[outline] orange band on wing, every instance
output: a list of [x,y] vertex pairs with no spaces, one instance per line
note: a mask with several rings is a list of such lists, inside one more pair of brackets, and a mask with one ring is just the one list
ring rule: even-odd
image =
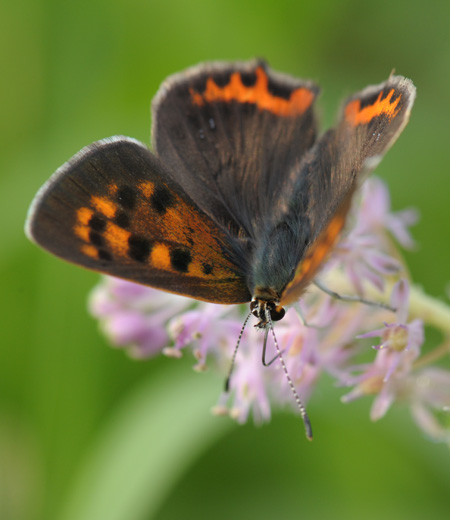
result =
[[348,103],[345,109],[345,119],[350,125],[355,126],[367,124],[375,118],[382,115],[387,116],[389,120],[395,118],[400,110],[398,106],[402,96],[400,94],[393,102],[391,100],[396,89],[391,89],[387,96],[383,100],[382,98],[384,91],[380,92],[376,100],[373,104],[361,108],[361,99],[356,99]]
[[212,78],[208,78],[205,91],[202,94],[192,89],[190,91],[193,103],[202,106],[206,103],[218,101],[224,102],[237,101],[241,103],[251,103],[256,105],[259,109],[269,111],[277,115],[284,116],[298,116],[302,114],[311,106],[315,96],[314,92],[307,88],[303,87],[298,88],[292,92],[289,99],[285,99],[272,94],[269,91],[268,76],[262,67],[258,67],[255,72],[257,77],[256,82],[253,86],[247,86],[243,84],[240,72],[235,72],[231,75],[229,83],[223,87],[218,86]]
[[81,207],[77,212],[77,222],[73,228],[74,232],[78,237],[87,242],[89,241],[89,235],[90,229],[88,226],[89,222],[93,215],[93,210],[86,207]]
[[170,254],[169,247],[164,244],[156,244],[151,253],[151,262],[155,267],[159,269],[170,270],[171,263],[170,258]]
[[89,243],[89,236],[90,230],[88,226],[80,225],[75,225],[73,229],[75,234],[84,241]]
[[118,188],[117,184],[111,184],[108,186],[108,190],[111,197],[112,196],[116,195]]
[[92,258],[97,259],[98,259],[98,252],[97,248],[91,245],[86,244],[81,247],[81,251],[86,255]]
[[116,204],[109,199],[105,197],[91,196],[91,202],[95,209],[101,213],[108,218],[113,218],[117,209]]
[[111,222],[108,222],[105,230],[103,236],[108,243],[114,255],[126,256],[128,252],[128,240],[131,234],[131,233],[125,230]]
[[281,298],[281,305],[287,305],[292,303],[297,300],[314,277],[325,259],[335,244],[345,223],[347,214],[350,207],[352,191],[343,202],[334,216],[327,226],[312,245],[306,255],[304,259],[297,268],[294,278],[287,286]]
[[90,220],[93,215],[93,210],[89,208],[85,207],[83,207],[78,210],[77,211],[77,222],[83,226],[87,226],[88,225]]
[[325,231],[317,241],[317,245],[314,246],[301,265],[298,274],[301,276],[309,279],[311,274],[316,272],[318,266],[322,263],[334,244],[345,222],[345,218],[341,215],[337,215],[330,223]]
[[154,183],[153,183],[149,181],[144,181],[140,183],[138,187],[141,192],[145,197],[149,198],[153,195],[155,188]]

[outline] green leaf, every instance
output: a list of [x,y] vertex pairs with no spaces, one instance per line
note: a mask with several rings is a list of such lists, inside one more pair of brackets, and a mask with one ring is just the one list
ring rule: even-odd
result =
[[129,396],[98,438],[79,475],[63,512],[59,517],[64,520],[128,520],[151,519],[187,467],[200,455],[229,430],[233,423],[212,416],[209,411],[218,393],[218,379],[207,375],[198,376],[186,370],[186,365],[181,368],[148,381]]

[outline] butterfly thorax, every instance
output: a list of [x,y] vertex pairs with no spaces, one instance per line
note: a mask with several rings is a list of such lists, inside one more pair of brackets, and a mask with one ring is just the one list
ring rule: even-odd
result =
[[310,227],[307,217],[303,217],[299,219],[288,214],[277,222],[268,226],[258,239],[252,257],[252,263],[248,283],[249,290],[253,297],[252,301],[271,302],[273,308],[278,307],[283,298],[283,293],[286,287],[294,277],[296,269],[304,256],[311,238]]

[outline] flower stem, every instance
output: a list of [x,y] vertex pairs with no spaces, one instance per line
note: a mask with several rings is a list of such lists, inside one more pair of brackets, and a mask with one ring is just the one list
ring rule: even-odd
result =
[[442,344],[431,351],[424,355],[414,362],[413,367],[414,369],[421,368],[428,365],[433,363],[450,354],[450,341],[447,341]]

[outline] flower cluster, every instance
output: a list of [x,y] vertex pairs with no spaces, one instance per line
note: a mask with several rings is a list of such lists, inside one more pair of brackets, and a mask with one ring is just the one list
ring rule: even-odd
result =
[[[384,307],[337,300],[313,285],[299,302],[289,309],[284,319],[276,324],[276,335],[285,360],[287,370],[302,400],[307,401],[322,373],[330,374],[338,385],[350,388],[341,401],[348,402],[363,396],[374,396],[370,418],[377,420],[384,416],[394,402],[407,402],[414,419],[426,434],[435,440],[450,441],[450,371],[431,364],[450,353],[450,342],[446,342],[423,354],[425,322],[441,330],[445,336],[450,334],[450,311],[442,303],[434,301],[409,283],[405,268],[394,242],[408,249],[415,246],[408,228],[418,219],[415,211],[391,212],[388,189],[381,180],[373,176],[365,184],[349,218],[350,230],[340,242],[320,274],[321,283],[340,294],[354,294],[374,302],[385,303]],[[112,278],[104,278],[91,295],[90,308],[114,346],[125,348],[132,357],[145,358],[161,353],[178,358],[189,348],[195,356],[195,370],[202,371],[209,365],[216,365],[225,380],[246,312],[243,307],[198,303],[188,299]],[[213,412],[228,415],[240,422],[245,422],[251,413],[256,421],[270,420],[271,406],[286,405],[295,410],[296,405],[284,373],[276,359],[268,368],[261,363],[262,334],[249,325],[243,332],[228,393],[222,392]],[[277,358],[273,340],[269,333],[267,359]],[[375,345],[371,345],[372,338],[380,338]]]

